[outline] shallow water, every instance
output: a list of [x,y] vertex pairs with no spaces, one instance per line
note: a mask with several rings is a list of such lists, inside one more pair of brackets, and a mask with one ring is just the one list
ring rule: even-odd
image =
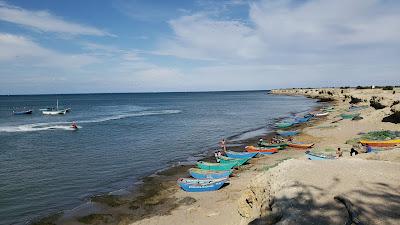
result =
[[[298,97],[267,95],[265,91],[249,92],[166,93],[138,94],[99,94],[65,95],[9,96],[0,96],[0,224],[23,224],[32,219],[75,207],[85,202],[90,195],[109,192],[129,187],[140,178],[177,162],[193,160],[193,156],[213,147],[217,148],[217,143],[221,138],[233,136],[239,140],[268,130],[274,119],[295,112],[300,112],[308,109],[316,104],[314,100]],[[58,98],[60,105],[73,108],[71,112],[63,116],[43,116],[38,109],[54,106]],[[34,110],[33,115],[12,116],[12,111],[26,107]],[[77,121],[80,129],[76,131],[69,128],[71,121]]]

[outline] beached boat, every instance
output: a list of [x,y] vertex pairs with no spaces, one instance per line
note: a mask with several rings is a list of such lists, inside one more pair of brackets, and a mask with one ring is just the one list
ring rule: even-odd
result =
[[331,160],[336,158],[333,156],[321,154],[315,153],[309,152],[311,151],[306,151],[305,153],[309,160]]
[[262,142],[261,145],[263,147],[271,148],[273,147],[277,147],[279,149],[283,149],[287,147],[288,145],[288,143],[275,143],[273,144],[265,142]]
[[300,131],[276,131],[278,135],[286,137],[293,136],[297,135],[299,132]]
[[378,147],[390,147],[398,145],[400,145],[400,139],[395,139],[393,140],[385,140],[381,141],[369,140],[360,140],[360,142],[362,145],[366,145]]
[[179,178],[177,182],[180,187],[185,191],[190,192],[200,192],[215,191],[221,188],[228,180],[227,178],[215,179],[199,179],[183,178]]
[[31,110],[26,110],[22,111],[13,111],[14,116],[15,115],[20,115],[31,114],[34,112]]
[[312,117],[296,117],[295,120],[299,123],[304,123],[309,121]]
[[321,113],[316,113],[315,116],[317,117],[321,117],[329,115],[329,112],[323,112]]
[[279,122],[281,123],[277,123],[274,125],[278,128],[287,128],[294,125],[296,123],[290,122]]
[[250,158],[242,158],[240,159],[236,158],[232,158],[224,156],[221,156],[219,157],[220,163],[231,163],[236,162],[236,166],[240,166],[247,162]]
[[247,152],[254,152],[266,154],[273,154],[278,152],[278,148],[275,147],[275,148],[256,147],[254,146],[246,146],[245,148]]
[[216,179],[225,178],[229,177],[233,170],[214,171],[212,170],[205,170],[197,168],[190,168],[188,171],[191,176],[197,179],[207,179],[205,178],[212,179]]
[[229,170],[236,166],[237,163],[236,162],[228,163],[213,163],[201,161],[200,161],[196,163],[196,166],[201,169],[210,170],[219,170],[217,171],[225,170]]
[[352,118],[356,117],[360,115],[359,113],[353,114],[343,114],[345,113],[339,115],[343,118],[341,119],[354,119]]
[[287,145],[290,147],[295,148],[299,148],[303,149],[312,148],[314,145],[314,143],[302,143],[292,142]]
[[238,159],[245,158],[251,158],[258,154],[257,153],[249,152],[239,152],[227,151],[226,154],[229,158],[240,158]]

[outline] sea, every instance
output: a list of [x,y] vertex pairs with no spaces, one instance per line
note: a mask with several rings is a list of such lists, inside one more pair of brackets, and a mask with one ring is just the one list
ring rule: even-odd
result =
[[[141,179],[158,171],[180,163],[193,163],[212,149],[218,149],[218,141],[224,138],[230,140],[247,138],[268,132],[277,119],[309,110],[317,104],[315,100],[302,97],[273,95],[266,91],[239,91],[235,92],[152,93],[100,94],[34,95],[0,96],[0,224],[28,224],[33,220],[55,213],[73,209],[85,203],[91,196],[103,193],[123,192],[135,186]],[[61,108],[72,108],[67,114],[54,116],[42,115],[40,108],[55,107],[57,99]],[[33,109],[33,115],[13,115],[13,111],[20,111],[25,109]],[[75,121],[79,130],[70,129],[70,124]]]

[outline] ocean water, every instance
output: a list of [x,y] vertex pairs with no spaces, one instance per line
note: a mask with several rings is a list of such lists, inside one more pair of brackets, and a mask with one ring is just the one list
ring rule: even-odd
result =
[[[296,112],[302,112],[316,105],[315,100],[297,97],[269,95],[265,90],[244,92],[165,93],[127,94],[40,95],[22,96],[0,96],[0,224],[25,224],[31,220],[64,210],[72,209],[82,204],[92,195],[120,190],[129,187],[143,177],[179,162],[194,160],[196,155],[200,155],[210,148],[217,148],[218,141],[225,137],[246,138],[258,134],[273,124],[274,119]],[[58,116],[45,116],[37,109],[55,106],[57,98],[61,106],[73,108],[69,114]],[[32,115],[12,115],[12,111],[25,107],[35,110]],[[77,121],[80,129],[76,131],[69,128],[72,121]]]

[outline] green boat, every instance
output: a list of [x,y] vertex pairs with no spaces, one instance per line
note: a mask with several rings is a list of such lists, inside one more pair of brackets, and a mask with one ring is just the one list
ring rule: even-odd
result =
[[220,159],[220,163],[224,164],[227,163],[231,163],[236,162],[236,166],[240,166],[247,162],[250,158],[232,158],[224,156],[220,156],[219,159]]
[[276,147],[280,149],[285,149],[288,145],[288,143],[281,143],[271,144],[266,142],[262,142],[262,147],[274,148]]
[[196,163],[196,166],[201,169],[210,170],[215,170],[219,171],[224,170],[229,170],[231,169],[237,165],[237,162],[225,163],[212,163],[200,161]]
[[341,119],[353,119],[355,117],[361,115],[359,113],[353,114],[343,114],[345,113],[339,115],[343,118]]

